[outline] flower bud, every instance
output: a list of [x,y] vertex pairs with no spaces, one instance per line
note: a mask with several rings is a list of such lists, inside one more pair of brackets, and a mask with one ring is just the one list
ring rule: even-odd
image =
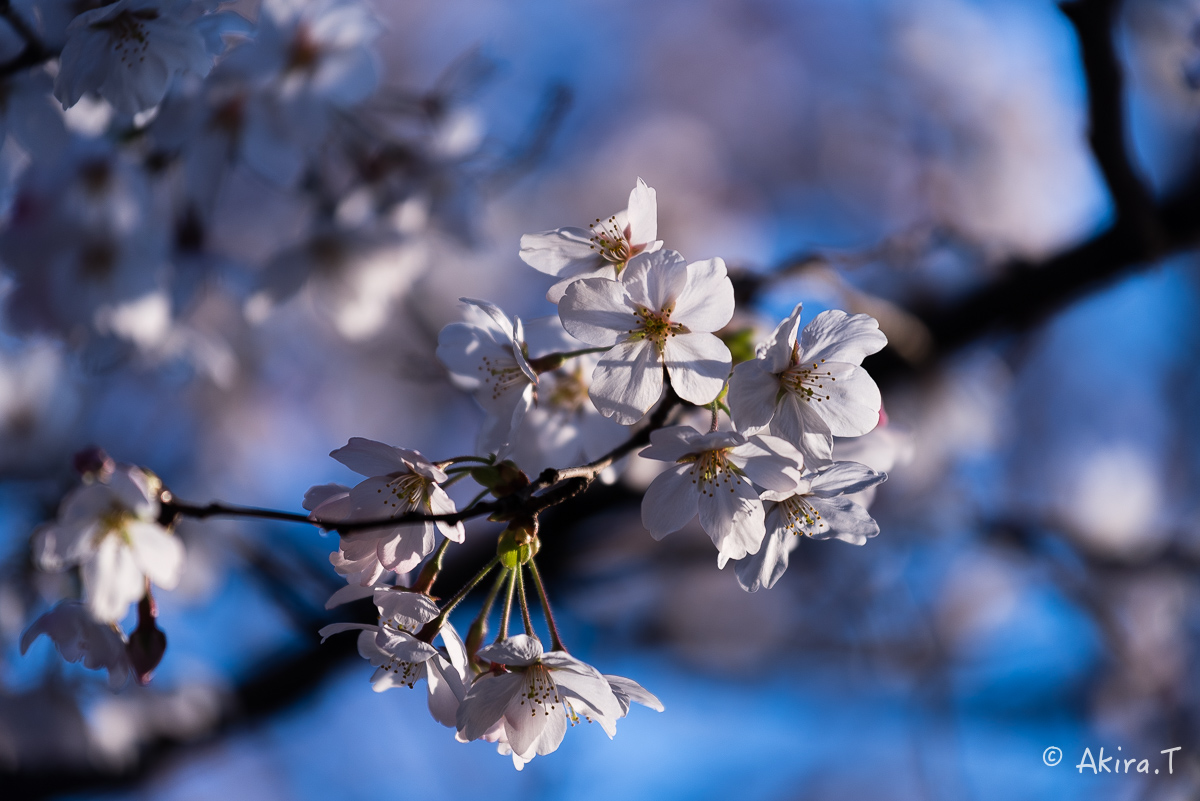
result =
[[90,446],[76,453],[73,458],[73,467],[83,478],[85,482],[89,483],[96,480],[105,481],[114,473],[116,465],[115,461],[101,448],[94,446]]
[[138,604],[138,625],[130,635],[126,648],[126,653],[138,683],[144,685],[148,683],[154,670],[163,658],[167,645],[165,634],[157,628],[155,620],[157,613],[156,604],[149,591]]
[[503,567],[511,569],[527,563],[535,556],[540,549],[540,541],[536,533],[536,524],[526,521],[522,523],[515,522],[503,531],[498,540],[497,552]]

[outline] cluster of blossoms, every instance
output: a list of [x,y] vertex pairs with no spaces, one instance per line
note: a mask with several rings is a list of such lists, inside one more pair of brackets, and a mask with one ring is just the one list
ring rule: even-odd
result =
[[[484,413],[474,454],[434,461],[418,452],[356,437],[330,455],[364,479],[353,487],[330,483],[312,487],[303,500],[311,522],[339,534],[331,565],[347,582],[329,606],[371,595],[378,614],[376,624],[336,623],[321,629],[321,637],[357,630],[359,654],[376,668],[370,682],[377,691],[426,681],[431,714],[462,741],[487,740],[520,768],[535,756],[556,750],[569,724],[596,721],[610,737],[633,701],[661,711],[660,701],[631,679],[604,674],[566,652],[537,564],[540,512],[566,501],[634,455],[663,464],[642,502],[642,522],[656,540],[681,529],[695,519],[715,544],[719,569],[732,560],[740,586],[751,592],[776,584],[800,538],[836,538],[859,545],[878,533],[863,496],[887,476],[864,465],[834,459],[834,439],[866,435],[881,420],[881,394],[860,363],[887,343],[874,318],[826,310],[802,328],[799,305],[753,356],[735,365],[727,340],[734,309],[734,288],[721,258],[690,262],[657,239],[656,193],[639,179],[626,209],[586,229],[565,228],[521,238],[520,258],[556,279],[547,297],[558,304],[558,317],[525,322],[484,301],[464,298],[468,319],[449,324],[440,333],[436,353],[456,384],[474,395]],[[178,573],[178,551],[168,565],[166,542],[174,542],[155,522],[159,500],[146,473],[122,468],[67,499],[60,521],[37,536],[41,564],[55,568],[81,562],[87,601],[97,619],[112,619],[152,582],[167,587]],[[432,593],[449,547],[466,539],[464,520],[485,515],[505,524],[492,559],[441,605]],[[495,576],[464,639],[449,620],[458,605],[491,575]],[[532,583],[550,636],[549,651],[535,633],[526,583]],[[480,486],[475,498],[460,509],[446,488],[467,478]],[[496,601],[501,601],[497,637],[486,645]],[[509,634],[514,607],[519,611],[524,633]],[[103,647],[95,646],[85,664],[98,667]],[[29,635],[52,627],[38,623]]]
[[[221,385],[232,380],[236,348],[229,331],[212,328],[197,311],[201,301],[215,296],[243,310],[247,323],[256,324],[309,285],[317,306],[346,338],[365,338],[385,329],[392,305],[426,267],[422,240],[436,231],[468,236],[456,207],[465,204],[467,161],[477,173],[508,168],[476,159],[483,142],[481,122],[450,73],[428,94],[415,94],[386,84],[375,44],[385,26],[366,0],[263,0],[249,9],[210,0],[15,0],[0,4],[0,142],[0,266],[5,333],[50,334],[86,354],[136,354],[156,363],[182,361]],[[253,228],[230,219],[229,208],[254,207]],[[271,234],[272,229],[304,231],[302,236]]]

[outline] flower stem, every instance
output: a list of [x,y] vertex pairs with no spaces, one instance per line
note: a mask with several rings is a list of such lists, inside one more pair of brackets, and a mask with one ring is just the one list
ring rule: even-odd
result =
[[598,347],[588,348],[565,352],[561,352],[557,354],[564,359],[572,358],[583,355],[605,352],[611,349],[611,346],[602,346]]
[[504,606],[501,614],[500,629],[497,639],[499,641],[507,639],[508,635],[509,620],[511,613],[516,582],[516,577],[517,569],[511,569],[509,572],[509,583]]
[[515,570],[519,602],[526,634],[530,636],[535,636],[528,606],[522,573],[519,566]]
[[477,462],[485,464],[491,464],[494,457],[490,456],[486,457],[470,456],[457,456],[436,463],[436,466],[444,470],[447,466],[461,462]]
[[528,564],[532,577],[540,599],[551,637],[551,650],[567,651],[563,644],[552,612],[544,586],[534,560],[531,559]]
[[443,557],[451,542],[447,537],[438,547],[431,558],[426,564],[419,575],[417,582],[413,585],[412,590],[420,593],[429,594],[443,566]]
[[446,603],[439,615],[424,626],[417,635],[417,639],[427,642],[431,642],[433,638],[438,632],[450,613],[499,562],[499,556],[495,556],[461,589]]
[[564,352],[555,352],[533,359],[528,360],[529,365],[536,373],[541,374],[558,368],[568,359],[587,354],[605,352],[611,349],[611,345]]
[[439,485],[444,488],[450,486],[464,478],[470,476],[469,469],[464,468],[461,472],[457,471],[448,471],[454,473],[443,484]]
[[715,400],[711,405],[711,419],[710,432],[716,432],[719,426],[718,405]]
[[507,577],[507,571],[500,571],[486,597],[479,613],[469,629],[466,645],[469,662],[475,663],[475,655],[487,634],[487,622],[496,599],[503,584]]

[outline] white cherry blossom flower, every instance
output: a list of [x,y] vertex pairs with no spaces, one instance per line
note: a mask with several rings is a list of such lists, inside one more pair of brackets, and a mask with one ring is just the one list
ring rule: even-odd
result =
[[596,354],[586,354],[573,358],[558,369],[540,375],[537,405],[527,413],[514,439],[512,457],[530,476],[547,467],[563,468],[587,462],[602,455],[618,445],[628,434],[628,430],[600,414],[588,395],[592,375],[599,358]]
[[232,13],[202,14],[203,4],[185,0],[118,0],[112,4],[82,13],[69,25],[54,90],[64,109],[73,106],[86,92],[96,92],[121,113],[135,114],[161,102],[176,74],[188,72],[203,78],[211,70],[214,57],[224,48],[220,33],[223,23],[236,24]]
[[[415,511],[431,514],[448,514],[456,511],[456,506],[439,484],[447,480],[447,474],[419,453],[355,436],[343,447],[330,452],[332,457],[356,472],[369,477],[351,489],[337,484],[313,487],[306,494],[304,504],[315,521],[345,521],[387,519]],[[456,542],[462,542],[465,533],[461,523],[425,521],[350,532],[340,536],[340,551],[330,559],[338,573],[363,586],[374,584],[385,571],[408,572],[435,548],[437,531]]]
[[375,590],[375,602],[381,618],[376,626],[352,623],[337,623],[323,627],[319,632],[323,640],[334,634],[350,630],[359,630],[358,650],[376,669],[371,678],[372,688],[378,693],[401,685],[411,688],[422,679],[427,681],[429,710],[436,721],[448,727],[455,727],[458,708],[466,693],[467,655],[461,638],[448,622],[443,623],[439,633],[445,646],[439,649],[415,637],[424,625],[438,616],[440,610],[427,595],[388,588]]
[[758,551],[764,536],[764,509],[758,489],[783,490],[794,488],[800,474],[800,455],[787,442],[771,436],[746,436],[737,432],[719,431],[703,434],[688,426],[675,426],[651,432],[651,446],[641,452],[642,457],[676,463],[654,479],[645,493],[642,505],[642,523],[657,540],[680,529],[699,513],[701,525],[718,549],[718,567],[723,568],[729,559],[741,559]]
[[802,305],[797,305],[792,314],[777,327],[770,342],[760,348],[758,358],[738,365],[730,381],[728,401],[737,429],[752,434],[766,429],[798,446],[809,469],[831,462],[833,436],[856,437],[873,430],[879,419],[881,399],[877,385],[860,366],[864,357],[882,349],[888,343],[874,318],[864,314],[849,315],[839,310],[824,311],[805,327],[796,341]]
[[[458,738],[462,741],[499,738],[501,754],[509,750],[518,769],[535,756],[551,753],[560,745],[568,725],[577,723],[580,716],[599,723],[610,738],[614,736],[616,721],[627,713],[629,699],[660,706],[654,697],[629,680],[604,676],[595,669],[562,651],[544,652],[540,640],[528,635],[518,635],[479,649],[478,659],[507,667],[505,672],[489,672],[477,677],[458,710]],[[611,679],[617,679],[624,701],[614,691]]]
[[796,548],[801,536],[817,539],[835,538],[858,545],[877,535],[880,529],[866,509],[850,497],[886,480],[887,475],[854,462],[836,462],[814,473],[808,473],[798,478],[790,489],[765,491],[761,497],[765,501],[767,535],[760,550],[737,564],[735,569],[742,587],[750,592],[772,587],[787,569],[790,552]]
[[452,323],[442,328],[438,338],[437,357],[447,368],[458,385],[472,392],[487,415],[478,437],[477,446],[481,452],[499,454],[507,446],[526,413],[533,407],[539,377],[527,360],[522,323],[518,317],[510,321],[498,307],[485,301],[463,298],[459,299],[477,309],[477,322]]
[[602,278],[583,279],[570,284],[558,308],[564,328],[576,338],[592,345],[612,348],[599,360],[589,393],[600,412],[627,426],[638,421],[662,394],[664,366],[679,397],[702,406],[717,398],[729,373],[731,352],[713,333],[729,323],[734,310],[734,293],[723,261],[718,258],[687,264],[676,251],[664,250],[635,257],[617,280]]
[[88,610],[97,621],[116,622],[125,616],[130,604],[141,599],[146,592],[146,579],[167,590],[177,586],[182,570],[184,550],[178,538],[158,524],[160,480],[137,466],[121,464],[106,482],[97,482],[73,490],[63,501],[57,521],[41,527],[34,534],[33,549],[37,563],[43,570],[58,571],[79,563]]
[[41,616],[21,635],[20,649],[23,656],[40,635],[45,634],[51,639],[62,658],[69,662],[82,662],[86,668],[94,670],[107,669],[111,687],[118,687],[126,681],[130,668],[124,635],[113,623],[97,621],[82,603],[75,601],[63,601]]
[[638,177],[636,187],[631,192],[627,208],[605,219],[598,218],[586,229],[570,227],[521,236],[519,257],[530,266],[559,279],[548,291],[546,296],[551,302],[558,303],[571,283],[582,278],[604,277],[616,280],[632,258],[640,253],[658,251],[663,243],[657,238],[657,210],[655,190]]

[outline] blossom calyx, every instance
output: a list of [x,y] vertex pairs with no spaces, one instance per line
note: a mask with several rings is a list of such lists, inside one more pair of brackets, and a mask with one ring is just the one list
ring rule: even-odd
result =
[[540,541],[537,535],[537,526],[536,519],[528,518],[523,521],[514,521],[503,531],[498,540],[497,547],[497,554],[503,567],[511,569],[528,563],[540,551]]
[[489,490],[494,497],[499,498],[511,495],[522,490],[529,485],[529,478],[512,462],[507,460],[495,465],[490,465],[473,468],[470,473],[471,477],[478,483]]

